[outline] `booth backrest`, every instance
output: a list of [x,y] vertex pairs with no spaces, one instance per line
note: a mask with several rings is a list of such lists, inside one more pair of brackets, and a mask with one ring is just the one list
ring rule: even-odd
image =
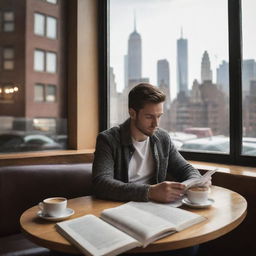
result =
[[0,167],[0,236],[4,236],[20,232],[19,219],[21,214],[27,209],[37,204],[42,200],[48,197],[60,196],[70,198],[89,195],[92,193],[91,174],[92,164],[57,164],[55,165],[38,165],[22,166]]

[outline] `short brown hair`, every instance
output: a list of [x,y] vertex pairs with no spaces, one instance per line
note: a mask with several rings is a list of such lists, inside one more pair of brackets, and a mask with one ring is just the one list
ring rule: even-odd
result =
[[128,106],[136,111],[136,112],[143,108],[146,103],[159,103],[164,102],[166,97],[164,93],[155,86],[152,85],[147,83],[141,83],[137,85],[129,92],[128,100],[129,98],[129,101]]

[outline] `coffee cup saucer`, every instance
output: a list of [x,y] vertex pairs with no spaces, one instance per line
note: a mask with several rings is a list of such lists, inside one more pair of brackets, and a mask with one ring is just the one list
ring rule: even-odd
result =
[[43,212],[41,210],[37,212],[37,216],[43,219],[51,221],[58,221],[66,219],[73,215],[75,211],[74,210],[70,208],[66,208],[65,212],[61,216],[57,216],[53,217],[48,215],[43,214]]
[[205,208],[209,207],[215,202],[214,199],[208,198],[206,202],[201,204],[197,204],[193,203],[192,202],[188,200],[189,199],[185,197],[185,198],[182,199],[182,203],[190,207],[195,208]]

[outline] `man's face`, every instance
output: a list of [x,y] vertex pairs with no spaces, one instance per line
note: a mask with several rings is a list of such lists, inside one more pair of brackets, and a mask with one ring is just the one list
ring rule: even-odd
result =
[[133,109],[130,109],[130,115],[136,128],[143,134],[147,136],[149,136],[153,135],[159,125],[160,119],[163,113],[163,103],[148,103],[144,105],[144,107],[137,112]]

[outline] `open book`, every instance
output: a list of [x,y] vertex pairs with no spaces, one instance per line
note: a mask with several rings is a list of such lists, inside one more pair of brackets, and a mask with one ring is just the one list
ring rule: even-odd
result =
[[205,174],[201,176],[203,177],[197,178],[192,178],[184,181],[181,183],[186,185],[186,189],[187,189],[194,186],[199,186],[205,184],[217,170],[218,169],[213,169],[215,170],[210,170],[205,173]]
[[104,210],[99,218],[93,215],[86,215],[82,217],[66,221],[60,222],[56,224],[57,230],[72,243],[78,247],[84,254],[97,256],[104,255],[116,255],[136,247],[145,247],[152,242],[166,236],[184,229],[205,220],[205,217],[188,211],[162,204],[150,202],[130,202],[117,207]]

